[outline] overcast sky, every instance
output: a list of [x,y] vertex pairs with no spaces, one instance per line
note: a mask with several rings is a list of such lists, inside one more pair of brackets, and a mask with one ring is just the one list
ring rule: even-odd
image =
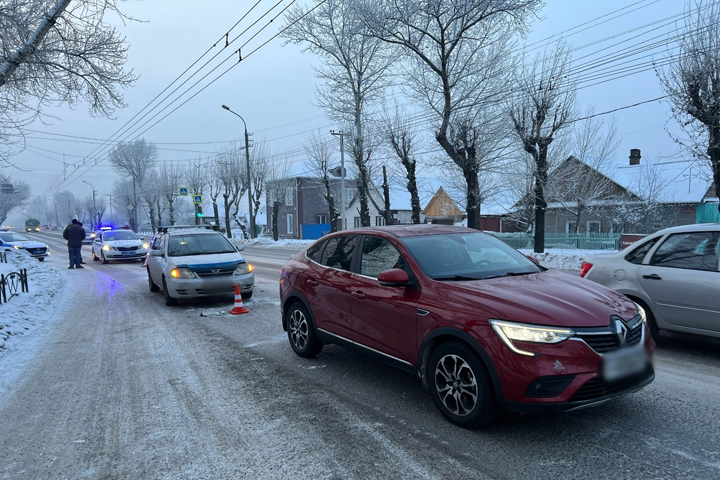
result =
[[[266,138],[271,152],[292,153],[298,171],[304,170],[302,149],[313,129],[319,128],[329,136],[329,129],[336,128],[314,105],[316,81],[311,67],[318,59],[277,38],[258,50],[166,118],[159,120],[186,99],[188,95],[151,120],[157,109],[124,135],[112,136],[217,41],[256,2],[247,0],[233,2],[216,0],[147,0],[124,2],[124,12],[145,22],[133,22],[121,27],[129,43],[129,66],[140,77],[135,86],[124,93],[128,108],[117,111],[113,119],[92,118],[83,105],[73,110],[64,107],[45,111],[57,117],[49,125],[35,124],[27,139],[28,149],[12,159],[24,171],[10,170],[11,176],[30,182],[33,195],[53,196],[54,192],[68,190],[81,197],[91,195],[91,188],[83,180],[92,183],[99,194],[110,193],[115,175],[107,161],[96,162],[86,159],[108,152],[100,144],[104,139],[132,139],[138,134],[160,147],[160,160],[187,162],[213,153],[228,141],[242,138],[242,121],[220,107],[226,104],[243,116],[256,141]],[[667,23],[683,12],[684,2],[677,0],[606,0],[599,2],[568,0],[548,0],[540,19],[533,21],[527,43],[531,44],[561,34],[576,51],[572,54],[579,64],[659,35],[664,39],[677,25]],[[612,72],[623,66],[615,63],[588,72],[593,78],[582,83],[578,95],[579,109],[595,105],[597,112],[604,112],[663,96],[657,77],[652,70],[606,81],[619,75]],[[678,149],[665,130],[670,106],[663,100],[614,112],[621,141],[616,156],[627,158],[630,148],[641,148],[644,160],[676,156]],[[246,56],[277,32],[281,25],[280,18],[242,49]],[[666,46],[627,60],[629,66],[667,56]],[[231,60],[190,91],[190,96],[235,63]],[[255,31],[257,27],[217,57],[225,58]],[[242,22],[230,36],[237,35],[260,15],[254,15]],[[256,8],[262,14],[277,2],[265,0]],[[200,75],[181,88],[180,93],[202,76]],[[222,41],[211,53],[221,52]]]

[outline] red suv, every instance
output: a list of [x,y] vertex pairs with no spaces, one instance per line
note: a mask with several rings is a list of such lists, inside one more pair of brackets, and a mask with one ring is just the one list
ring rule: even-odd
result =
[[548,270],[496,238],[469,228],[434,225],[410,225],[349,230],[326,236],[287,262],[281,273],[280,287],[282,323],[294,351],[302,357],[314,357],[327,342],[357,349],[420,377],[442,413],[452,422],[465,427],[477,427],[492,422],[499,408],[526,413],[537,411],[564,411],[595,405],[646,386],[655,379],[651,356],[655,345],[649,333],[643,309],[622,295],[569,274]]

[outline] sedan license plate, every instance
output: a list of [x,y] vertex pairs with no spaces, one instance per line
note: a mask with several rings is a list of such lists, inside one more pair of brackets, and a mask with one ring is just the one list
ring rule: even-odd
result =
[[619,380],[640,373],[646,369],[649,361],[649,357],[643,348],[622,350],[605,355],[603,366],[603,376],[606,381],[610,382]]
[[123,254],[121,255],[133,255],[137,252],[131,251],[126,251],[121,253]]

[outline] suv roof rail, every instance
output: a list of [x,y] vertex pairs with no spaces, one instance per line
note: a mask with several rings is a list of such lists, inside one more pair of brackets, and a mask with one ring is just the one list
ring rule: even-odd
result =
[[162,226],[158,227],[158,233],[166,233],[170,230],[179,229],[194,229],[213,230],[218,231],[220,226],[214,225],[171,225],[167,226]]

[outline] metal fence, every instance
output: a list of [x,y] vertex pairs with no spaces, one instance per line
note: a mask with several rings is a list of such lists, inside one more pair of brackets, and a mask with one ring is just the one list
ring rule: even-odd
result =
[[17,272],[11,272],[7,274],[0,274],[0,305],[7,302],[8,300],[22,292],[26,293],[29,291],[28,284],[27,269],[22,269]]
[[[545,233],[545,248],[571,249],[594,250],[619,250],[621,243],[621,234],[617,233],[600,233],[578,234],[552,233]],[[499,238],[512,247],[520,249],[530,249],[534,248],[534,239],[532,233],[508,233],[488,232]]]

